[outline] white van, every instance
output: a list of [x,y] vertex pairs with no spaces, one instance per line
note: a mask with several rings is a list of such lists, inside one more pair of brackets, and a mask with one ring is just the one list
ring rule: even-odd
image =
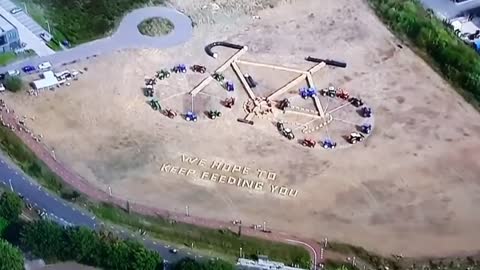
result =
[[40,70],[49,70],[52,66],[50,62],[44,62],[40,64],[39,63],[38,68]]
[[20,75],[20,71],[15,69],[16,70],[11,70],[7,71],[7,73],[8,75],[14,77],[12,76],[16,76]]

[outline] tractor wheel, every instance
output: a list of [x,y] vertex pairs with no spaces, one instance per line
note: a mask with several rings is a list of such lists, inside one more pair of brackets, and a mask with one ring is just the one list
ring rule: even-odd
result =
[[190,121],[192,120],[188,117],[186,117],[187,122],[188,121]]

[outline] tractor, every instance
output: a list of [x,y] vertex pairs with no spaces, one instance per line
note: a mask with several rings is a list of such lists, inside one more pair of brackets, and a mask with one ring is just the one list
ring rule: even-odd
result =
[[337,95],[337,91],[335,87],[334,86],[330,86],[330,87],[321,90],[321,95],[323,96],[327,96],[331,98],[335,98]]
[[314,140],[309,138],[305,138],[302,142],[302,145],[306,147],[313,148],[315,147],[317,142]]
[[300,91],[300,96],[301,94],[302,98],[306,99],[310,97],[313,97],[317,95],[317,92],[315,88],[302,88],[298,91]]
[[185,120],[191,122],[196,122],[198,117],[196,113],[191,111],[188,111],[185,115]]
[[156,99],[151,99],[149,102],[149,103],[153,110],[160,111],[161,111],[161,107],[159,101]]
[[372,109],[369,107],[363,107],[361,111],[362,118],[363,117],[368,118],[372,116]]
[[331,140],[329,139],[325,139],[327,140],[323,141],[323,148],[328,149],[333,149],[335,148],[337,144]]
[[221,117],[221,112],[217,110],[210,110],[208,113],[209,118],[213,120],[219,117]]
[[361,126],[360,129],[362,133],[366,134],[370,134],[372,130],[372,125],[368,124],[365,124]]
[[293,140],[295,137],[292,130],[289,128],[285,128],[283,122],[277,122],[277,128],[282,135],[290,140]]
[[363,106],[364,102],[359,98],[353,97],[348,100],[353,106],[358,107]]
[[151,86],[156,85],[156,78],[149,78],[151,79],[147,79],[146,82],[146,86],[153,85]]
[[163,80],[170,77],[170,72],[168,70],[164,69],[163,69],[159,71],[157,71],[156,76],[159,80]]
[[231,97],[232,98],[227,98],[223,101],[223,105],[228,108],[232,108],[234,106],[235,102],[235,98]]
[[234,91],[234,86],[233,82],[229,81],[226,81],[225,83],[225,87],[228,92],[230,92]]
[[350,144],[354,144],[358,142],[362,142],[365,138],[365,136],[363,134],[355,132],[353,132],[349,135],[348,139],[347,139]]
[[176,117],[177,115],[177,113],[172,109],[167,109],[163,111],[164,115],[172,119]]
[[348,100],[349,98],[349,93],[343,89],[338,89],[337,93],[336,94],[337,97],[343,100]]
[[250,88],[255,88],[257,86],[257,82],[253,79],[251,75],[247,74],[244,74],[244,77],[246,81]]
[[175,73],[186,73],[187,71],[186,65],[184,64],[180,64],[178,65],[173,67],[171,71]]
[[220,82],[224,81],[225,78],[223,74],[219,73],[215,72],[217,73],[212,74],[212,76],[216,81]]
[[197,65],[193,65],[191,68],[192,71],[195,72],[200,73],[202,74],[206,72],[206,68],[205,66]]
[[279,106],[278,104],[279,109],[284,110],[290,107],[291,105],[290,100],[287,98],[283,99],[281,102],[280,100]]
[[154,95],[154,87],[151,85],[147,85],[144,89],[144,95],[147,97],[153,97]]

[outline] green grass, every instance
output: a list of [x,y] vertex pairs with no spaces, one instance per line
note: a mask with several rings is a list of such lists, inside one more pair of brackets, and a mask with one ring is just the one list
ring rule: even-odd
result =
[[144,21],[137,26],[137,27],[141,34],[154,37],[158,36],[162,36],[167,34],[171,32],[174,28],[174,24],[169,20],[164,18],[151,18]]
[[0,53],[0,64],[1,66],[5,66],[14,61],[17,59],[17,55],[15,53],[11,52],[8,52],[4,53]]
[[[156,238],[180,245],[190,246],[194,242],[194,248],[205,251],[212,251],[218,254],[223,254],[223,258],[231,259],[237,256],[241,246],[244,253],[250,257],[257,255],[267,255],[272,259],[281,261],[290,264],[298,264],[304,267],[308,266],[310,260],[308,252],[301,247],[244,236],[238,236],[230,231],[209,229],[181,223],[172,223],[166,219],[142,216],[134,213],[128,213],[121,209],[108,205],[89,202],[88,207],[96,216],[112,223],[134,229],[142,228],[152,236]],[[76,198],[77,203],[86,200],[71,189],[40,160],[22,142],[10,129],[0,126],[0,148],[6,153],[29,175],[36,179],[43,186],[66,199]]]
[[104,204],[91,206],[91,211],[99,218],[134,229],[141,228],[149,233],[153,237],[173,243],[191,247],[192,243],[195,249],[212,251],[216,253],[226,255],[225,259],[229,259],[238,257],[240,248],[247,257],[254,258],[258,255],[266,255],[271,259],[281,261],[287,264],[298,264],[304,267],[308,267],[310,259],[307,251],[301,247],[280,243],[276,243],[261,239],[245,236],[241,236],[228,230],[220,230],[205,228],[183,223],[174,223],[163,218],[142,216],[137,214],[128,213],[121,209]]

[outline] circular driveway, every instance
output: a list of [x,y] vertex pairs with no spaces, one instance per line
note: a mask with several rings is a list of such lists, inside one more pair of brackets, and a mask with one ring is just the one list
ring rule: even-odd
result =
[[[113,35],[89,42],[51,55],[40,57],[35,57],[16,62],[4,67],[0,67],[0,72],[3,73],[9,70],[17,69],[20,70],[22,66],[31,65],[36,66],[43,62],[49,61],[54,66],[71,63],[75,61],[80,61],[89,57],[113,52],[121,49],[138,48],[157,48],[161,49],[179,45],[187,41],[192,37],[193,31],[192,23],[189,17],[182,13],[174,9],[163,7],[147,7],[145,8],[137,9],[129,13],[124,17]],[[142,35],[138,30],[137,26],[143,21],[153,17],[159,17],[169,19],[174,25],[174,29],[169,34],[159,37],[151,37]]]

